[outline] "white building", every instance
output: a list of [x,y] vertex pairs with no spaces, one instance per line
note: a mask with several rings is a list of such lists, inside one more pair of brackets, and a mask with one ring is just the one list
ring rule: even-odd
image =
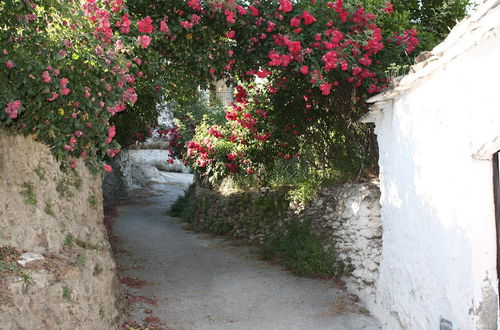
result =
[[[500,148],[500,0],[487,0],[482,2],[475,12],[456,26],[447,39],[428,54],[392,89],[370,99],[371,110],[362,121],[375,123],[380,150],[381,216],[383,230],[382,259],[376,284],[376,293],[369,305],[370,310],[384,323],[384,329],[412,329],[416,330],[447,329],[471,329],[490,330],[497,329],[498,319],[497,227],[500,208],[498,195],[494,193],[495,180],[498,189],[498,163],[493,162]],[[495,217],[495,203],[498,211]]]

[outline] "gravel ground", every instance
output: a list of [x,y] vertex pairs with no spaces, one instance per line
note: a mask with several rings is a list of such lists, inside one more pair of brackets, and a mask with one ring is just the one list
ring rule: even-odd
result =
[[[231,241],[185,230],[183,224],[166,214],[172,202],[182,193],[192,179],[192,175],[176,173],[162,173],[168,183],[152,184],[150,190],[137,194],[132,203],[120,206],[114,232],[118,239],[121,252],[117,254],[117,262],[122,266],[122,276],[129,280],[128,286],[124,286],[130,297],[140,296],[155,300],[156,304],[149,304],[146,299],[136,297],[130,308],[130,319],[140,323],[171,329],[288,329],[323,329],[368,330],[381,329],[379,323],[369,315],[355,297],[344,290],[335,281],[301,278],[293,275],[278,266],[261,261],[254,255],[249,247],[237,246]],[[134,285],[134,279],[146,281],[143,285]]]

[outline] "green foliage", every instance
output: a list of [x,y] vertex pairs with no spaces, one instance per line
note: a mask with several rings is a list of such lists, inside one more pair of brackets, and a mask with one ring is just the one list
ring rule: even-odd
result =
[[63,243],[63,246],[66,247],[70,247],[72,246],[76,239],[73,234],[69,233],[65,236]]
[[34,169],[36,170],[34,170],[36,174],[41,181],[45,180],[45,169],[40,165],[39,165]]
[[71,288],[68,286],[63,286],[62,298],[66,300],[66,301],[70,301],[72,300],[71,293]]
[[84,268],[85,264],[86,264],[87,260],[86,256],[83,254],[78,254],[76,258],[75,259],[75,264],[80,268]]
[[93,276],[97,276],[101,274],[103,269],[102,268],[99,264],[96,264],[94,267],[92,274]]
[[191,223],[192,229],[204,231],[236,238],[250,239],[263,236],[265,240],[259,249],[259,253],[266,259],[279,259],[287,268],[300,275],[307,276],[338,277],[349,274],[352,270],[351,266],[337,259],[334,249],[325,249],[321,241],[312,231],[309,222],[297,220],[289,215],[289,201],[287,197],[290,193],[287,189],[280,189],[264,192],[255,192],[235,193],[223,195],[204,189],[195,192],[192,187],[186,195],[181,197],[172,205],[171,214],[175,216],[181,216],[185,220]]
[[52,207],[52,202],[50,199],[47,201],[45,201],[45,207],[44,209],[45,213],[54,217],[56,216],[54,211]]
[[97,199],[95,195],[91,194],[88,197],[88,201],[92,208],[96,209],[97,207]]
[[350,266],[339,260],[333,250],[324,248],[319,238],[313,234],[309,223],[296,220],[287,223],[285,227],[274,232],[265,244],[259,251],[260,255],[265,259],[269,260],[278,258],[293,272],[299,275],[304,276],[339,277],[349,274],[352,270]]
[[29,182],[24,182],[22,186],[25,189],[19,193],[25,197],[25,203],[28,205],[36,205],[37,203],[37,201],[35,193],[35,189],[33,184]]
[[34,282],[33,278],[29,271],[25,270],[22,270],[21,275],[22,280],[25,285],[31,284],[35,283]]

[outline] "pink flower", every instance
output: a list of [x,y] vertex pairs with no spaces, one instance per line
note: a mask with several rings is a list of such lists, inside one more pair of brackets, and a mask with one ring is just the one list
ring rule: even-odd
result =
[[232,30],[230,31],[227,33],[226,32],[226,37],[233,39],[236,39],[234,38],[235,36],[235,31]]
[[70,164],[70,166],[73,170],[76,166],[77,164],[77,161],[73,159]]
[[69,81],[67,78],[63,78],[60,80],[61,94],[63,95],[67,95],[69,94],[71,90],[67,88],[67,83],[68,85]]
[[142,36],[138,36],[137,39],[139,43],[140,43],[143,48],[147,48],[150,45],[151,39],[149,36],[144,35]]
[[330,92],[332,85],[331,83],[326,82],[323,84],[319,86],[321,87],[319,87],[322,93],[322,95],[329,95],[330,93]]
[[6,67],[10,69],[14,67],[15,66],[13,62],[13,61],[10,60],[6,62]]
[[47,70],[43,72],[41,76],[43,81],[43,82],[48,83],[51,81],[51,78],[48,71]]
[[160,23],[160,30],[163,32],[167,32],[168,30],[168,26],[166,22],[167,21],[162,20]]
[[7,106],[4,111],[6,112],[9,117],[9,118],[13,119],[17,118],[19,110],[21,106],[21,104],[20,100],[16,100],[16,101],[7,103]]
[[180,25],[185,28],[188,29],[192,28],[193,27],[193,23],[192,23],[188,21],[184,21],[180,22]]
[[153,32],[153,28],[152,23],[153,21],[150,16],[148,16],[143,19],[137,22],[137,27],[138,25],[139,32],[148,34]]
[[83,132],[81,131],[75,131],[74,134],[76,137],[81,137],[83,134]]
[[58,93],[54,92],[53,91],[51,97],[47,98],[48,101],[53,101],[57,99],[58,99],[59,96]]
[[104,171],[108,173],[112,171],[113,170],[112,167],[107,164],[104,163],[103,165]]
[[115,136],[116,132],[116,127],[114,126],[110,126],[108,129],[108,137],[114,138],[113,137]]
[[130,18],[128,13],[122,16],[121,21],[116,22],[116,26],[120,28],[120,32],[123,34],[128,34],[130,31],[130,27],[131,23]]
[[301,73],[305,75],[307,75],[309,71],[309,69],[307,65],[305,65],[301,67],[299,71]]
[[123,93],[122,99],[124,103],[125,102],[126,102],[132,105],[136,103],[137,99],[137,95],[134,88],[130,87]]
[[63,147],[65,151],[70,152],[74,151],[74,148],[70,145],[64,145]]

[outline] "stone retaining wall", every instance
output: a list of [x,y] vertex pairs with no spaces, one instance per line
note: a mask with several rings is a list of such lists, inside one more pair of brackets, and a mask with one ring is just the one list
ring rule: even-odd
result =
[[[0,262],[0,329],[115,329],[118,321],[117,296],[118,284],[115,272],[115,264],[111,256],[106,230],[103,224],[103,213],[100,175],[92,175],[80,161],[75,171],[61,172],[59,164],[52,156],[49,148],[30,137],[10,136],[0,132]],[[39,260],[22,266],[18,263],[21,253],[36,253]]]
[[315,230],[326,244],[334,245],[340,259],[349,260],[355,269],[348,281],[348,285],[364,299],[373,299],[375,292],[375,282],[378,277],[378,269],[381,261],[382,239],[382,228],[380,218],[380,190],[377,182],[366,183],[346,184],[339,186],[325,188],[319,191],[316,198],[301,212],[310,219]]

